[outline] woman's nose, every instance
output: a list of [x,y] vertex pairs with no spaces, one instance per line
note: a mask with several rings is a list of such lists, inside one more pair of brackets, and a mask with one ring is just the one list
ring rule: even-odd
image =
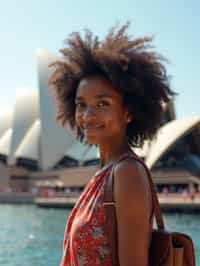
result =
[[85,111],[83,115],[84,120],[90,120],[96,117],[96,111],[94,107],[88,107]]

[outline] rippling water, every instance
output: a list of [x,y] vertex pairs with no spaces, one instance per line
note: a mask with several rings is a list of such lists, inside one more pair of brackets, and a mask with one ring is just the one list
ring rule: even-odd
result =
[[[62,251],[63,232],[65,228],[65,224],[70,211],[61,209],[41,209],[31,205],[0,205],[0,265],[7,266],[55,266],[59,265]],[[200,214],[190,215],[192,214],[165,214],[164,216],[167,228],[174,231],[181,231],[189,234],[194,241],[197,260],[197,266],[200,266]]]

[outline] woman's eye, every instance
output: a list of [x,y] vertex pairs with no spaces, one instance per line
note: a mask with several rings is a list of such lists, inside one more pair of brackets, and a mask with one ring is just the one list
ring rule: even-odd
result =
[[108,102],[104,101],[100,101],[99,103],[98,101],[98,106],[102,107],[105,106],[109,105]]
[[[87,105],[87,104],[82,102],[78,102],[76,103],[75,104],[76,108],[80,108],[78,109],[82,108],[81,109],[86,107]],[[108,102],[104,101],[101,101],[97,102],[97,104],[98,107],[103,107],[109,105]]]

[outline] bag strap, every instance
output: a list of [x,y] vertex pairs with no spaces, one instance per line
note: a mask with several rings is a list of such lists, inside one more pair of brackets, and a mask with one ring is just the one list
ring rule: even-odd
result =
[[128,158],[133,158],[141,163],[144,167],[146,169],[149,182],[151,190],[152,198],[152,205],[153,210],[150,219],[155,215],[157,226],[159,230],[164,230],[165,228],[161,210],[157,195],[155,189],[151,174],[149,170],[143,161],[134,153],[132,154],[125,154],[120,157],[113,165],[112,168],[111,173],[108,177],[107,183],[105,188],[104,201],[104,206],[106,218],[106,221],[108,226],[109,240],[112,253],[112,257],[113,265],[119,265],[118,257],[117,252],[117,236],[118,234],[117,229],[117,225],[116,214],[114,198],[113,194],[114,180],[114,167],[121,161]]
[[164,230],[164,223],[160,206],[157,195],[155,189],[155,188],[150,172],[145,164],[137,155],[133,153],[134,154],[127,154],[123,155],[116,161],[112,167],[111,174],[108,176],[107,185],[105,189],[105,198],[104,202],[114,204],[113,188],[114,184],[114,177],[113,179],[114,171],[114,167],[121,161],[128,158],[133,158],[138,161],[143,165],[146,170],[150,185],[152,195],[153,209],[153,214],[155,215],[157,226],[159,230]]

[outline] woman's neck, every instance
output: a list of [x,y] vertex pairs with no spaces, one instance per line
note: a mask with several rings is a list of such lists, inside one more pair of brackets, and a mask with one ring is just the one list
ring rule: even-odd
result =
[[128,143],[124,143],[121,145],[117,145],[117,143],[114,147],[110,148],[107,146],[104,150],[102,146],[99,147],[100,159],[100,166],[101,168],[108,164],[109,164],[113,162],[117,159],[123,154],[132,152],[130,145]]

